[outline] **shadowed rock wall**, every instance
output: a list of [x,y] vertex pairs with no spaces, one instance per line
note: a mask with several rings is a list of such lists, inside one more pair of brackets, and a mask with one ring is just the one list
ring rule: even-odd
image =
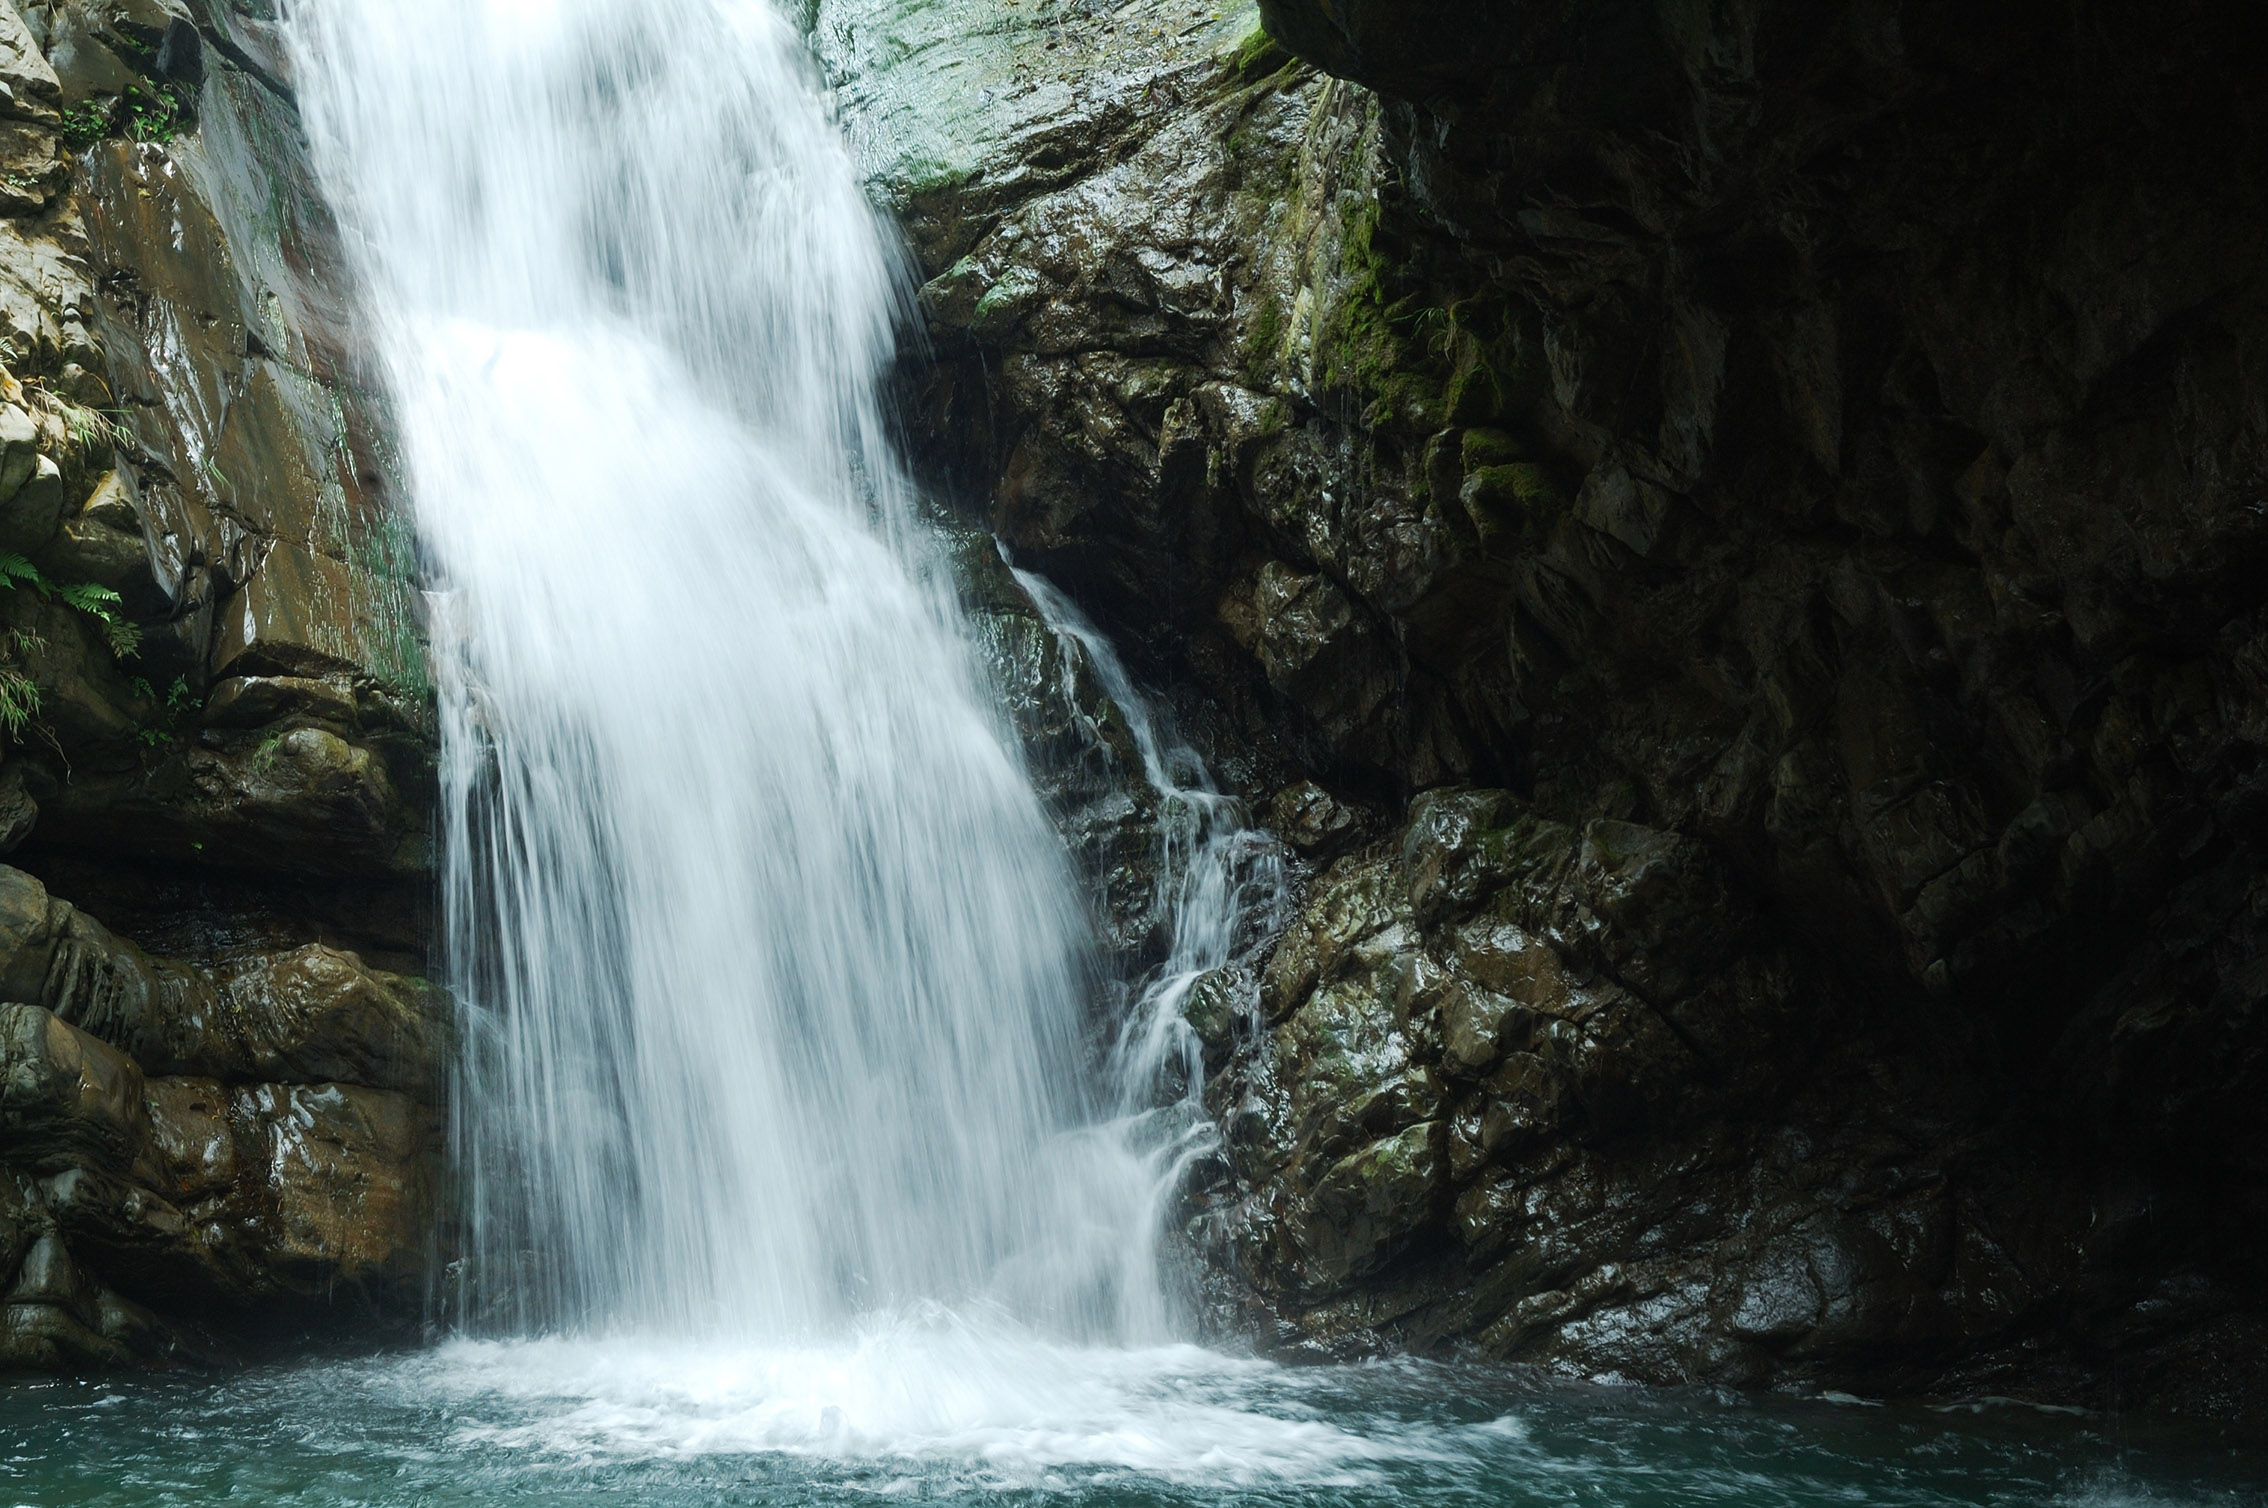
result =
[[[2259,1408],[2268,1024],[2260,1006],[2264,577],[2263,120],[2226,7],[1359,3],[1269,0],[1267,36],[1189,6],[1043,4],[1029,17],[906,49],[852,6],[820,6],[820,36],[884,193],[909,209],[935,361],[908,375],[908,407],[932,474],[1193,698],[1318,867],[1307,910],[1262,978],[1222,982],[1246,1014],[1217,1044],[1213,1099],[1231,1146],[1188,1210],[1251,1323],[1288,1346],[1455,1345],[1628,1377],[2009,1390],[2218,1412]],[[1005,130],[916,180],[904,170],[926,95],[974,67]]]

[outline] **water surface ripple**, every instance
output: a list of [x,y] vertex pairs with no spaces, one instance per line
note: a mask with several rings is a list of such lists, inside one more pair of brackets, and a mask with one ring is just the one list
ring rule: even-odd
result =
[[227,1501],[289,1505],[527,1504],[777,1505],[899,1500],[954,1504],[1175,1505],[1532,1505],[1934,1508],[1959,1504],[2089,1508],[2268,1505],[2260,1457],[2208,1442],[2010,1406],[1976,1413],[1569,1385],[1510,1371],[1409,1362],[1292,1369],[1175,1346],[1084,1351],[933,1313],[903,1316],[833,1344],[743,1351],[620,1340],[450,1343],[427,1353],[259,1371],[225,1380],[24,1382],[0,1393],[0,1502],[118,1507]]

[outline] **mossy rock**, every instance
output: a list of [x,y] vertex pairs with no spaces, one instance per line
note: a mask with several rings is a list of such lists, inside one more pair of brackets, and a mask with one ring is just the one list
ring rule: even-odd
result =
[[1459,497],[1465,513],[1483,546],[1541,535],[1543,525],[1567,513],[1573,502],[1548,465],[1524,461],[1482,467],[1468,473]]
[[1229,71],[1243,84],[1250,85],[1269,79],[1297,62],[1296,58],[1262,28],[1256,26],[1237,47],[1228,62]]
[[1530,452],[1518,437],[1502,430],[1486,428],[1476,428],[1465,431],[1461,438],[1461,458],[1466,475],[1527,460]]

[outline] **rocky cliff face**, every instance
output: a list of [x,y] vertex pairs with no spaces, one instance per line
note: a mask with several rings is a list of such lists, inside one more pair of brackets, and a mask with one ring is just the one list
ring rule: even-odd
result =
[[331,223],[309,180],[270,5],[244,0],[0,0],[0,764],[0,913],[0,1367],[61,1367],[213,1357],[315,1325],[417,1314],[434,1237],[438,1120],[448,1018],[422,969],[432,735],[406,532],[387,510],[382,420],[361,379]]
[[908,372],[908,413],[935,480],[1126,639],[1151,674],[1218,710],[1217,739],[1315,865],[1305,908],[1263,972],[1214,984],[1211,1101],[1228,1140],[1187,1211],[1245,1322],[1284,1347],[1455,1346],[1622,1377],[1999,1390],[2215,1412],[2259,1409],[2268,1021],[2262,1012],[2263,528],[2262,118],[2222,8],[1684,5],[1268,0],[1264,19],[1181,4],[897,7],[826,0],[815,33],[881,191],[905,212],[935,359]]
[[[1998,1391],[2233,1414],[2261,1409],[2268,1067],[2260,753],[2268,738],[2262,120],[2218,8],[2006,5],[1268,0],[1259,13],[1161,0],[815,0],[812,34],[875,179],[906,223],[931,349],[906,372],[906,414],[934,483],[1106,623],[1307,862],[1303,904],[1271,954],[1208,979],[1192,999],[1224,1147],[1188,1187],[1183,1215],[1222,1323],[1288,1352],[1455,1348],[1635,1379]],[[218,1355],[274,1331],[407,1310],[431,1261],[445,1011],[421,982],[431,735],[407,551],[326,217],[300,163],[287,71],[260,0],[0,0],[0,853],[0,1364],[49,1367]],[[1118,974],[1155,952],[1154,824],[1122,717],[972,533],[960,569],[1051,805],[1089,869]]]

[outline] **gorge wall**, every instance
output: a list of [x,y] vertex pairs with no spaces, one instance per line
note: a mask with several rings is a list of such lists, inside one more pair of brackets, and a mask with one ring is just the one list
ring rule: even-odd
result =
[[306,170],[272,7],[259,0],[0,0],[0,736],[0,1291],[0,1368],[63,1368],[225,1358],[322,1328],[417,1319],[436,1236],[440,1104],[448,1050],[447,1002],[424,982],[432,732],[407,533],[387,510],[388,469],[326,214]]
[[813,32],[877,188],[905,218],[931,349],[906,372],[907,419],[932,480],[1116,633],[1313,866],[1303,910],[1264,968],[1209,980],[1196,1005],[1225,1143],[1183,1211],[1225,1325],[1289,1352],[1453,1348],[1633,1379],[1982,1391],[2218,1414],[2260,1409],[2268,1070],[2260,754],[2267,734],[2261,128],[2225,8],[1600,0],[1574,5],[1268,0],[1263,17],[1195,4],[819,2]]

